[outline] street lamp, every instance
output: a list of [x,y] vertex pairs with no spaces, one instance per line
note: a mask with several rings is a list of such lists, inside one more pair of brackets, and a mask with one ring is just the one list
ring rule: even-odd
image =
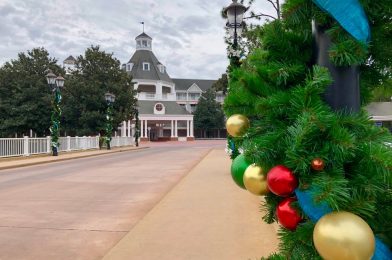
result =
[[232,0],[232,2],[229,6],[224,9],[224,13],[226,14],[228,20],[226,25],[228,28],[231,35],[234,39],[233,48],[236,49],[238,45],[238,37],[240,37],[242,33],[244,14],[246,12],[247,8],[236,0]]
[[51,117],[51,124],[50,128],[51,136],[51,142],[52,152],[53,156],[58,156],[59,139],[60,133],[60,126],[61,112],[60,103],[62,98],[61,94],[61,90],[64,86],[65,80],[62,76],[56,76],[50,69],[46,76],[47,82],[54,94],[54,98],[52,102],[53,107],[53,111]]
[[110,150],[110,148],[111,150],[110,143],[112,139],[112,135],[113,127],[112,123],[113,119],[112,114],[112,105],[115,101],[116,96],[114,94],[107,92],[104,96],[107,103],[106,123],[106,130],[105,128],[106,135],[105,140],[107,145],[107,149]]

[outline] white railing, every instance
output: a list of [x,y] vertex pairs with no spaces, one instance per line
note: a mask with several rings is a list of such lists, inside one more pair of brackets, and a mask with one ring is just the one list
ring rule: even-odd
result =
[[176,101],[176,94],[174,93],[167,93],[157,94],[153,93],[141,92],[142,93],[138,93],[137,98],[139,100],[161,100]]
[[[33,138],[25,137],[23,138],[0,138],[0,158],[22,156],[28,156],[38,154],[51,154],[51,137],[41,138]],[[60,137],[59,140],[60,145],[58,150],[61,152],[65,152],[94,149],[99,149],[99,136],[94,137]],[[112,147],[130,146],[134,144],[134,138],[130,137],[113,137],[111,144]]]
[[28,147],[28,142],[26,146],[25,138],[3,138],[1,139],[0,140],[0,157],[20,156],[24,155],[25,151],[25,148]]
[[129,146],[134,145],[134,138],[132,137],[122,137],[116,136],[118,137],[113,137],[111,141],[111,147],[116,147]]
[[60,137],[59,141],[60,143],[59,151],[71,151],[82,150],[95,149],[99,149],[99,138],[98,136],[96,137]]

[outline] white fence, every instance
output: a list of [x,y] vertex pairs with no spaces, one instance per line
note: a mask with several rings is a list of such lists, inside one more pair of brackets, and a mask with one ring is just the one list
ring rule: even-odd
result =
[[116,136],[118,137],[113,137],[110,144],[111,147],[116,147],[129,146],[134,145],[134,138],[132,137],[122,137]]
[[[31,138],[25,137],[23,138],[0,138],[0,158],[6,157],[25,156],[33,155],[38,154],[47,154],[51,153],[51,137],[41,138]],[[99,149],[99,136],[95,137],[60,137],[59,141],[60,145],[59,148],[59,152],[65,152],[83,150],[95,149]],[[134,144],[134,138],[130,137],[113,137],[111,143],[111,147],[129,146]]]

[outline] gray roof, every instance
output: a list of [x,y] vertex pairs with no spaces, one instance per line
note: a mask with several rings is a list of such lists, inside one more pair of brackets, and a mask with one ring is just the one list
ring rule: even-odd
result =
[[366,109],[371,116],[391,116],[392,114],[392,102],[372,102],[374,103],[370,103],[367,107],[366,105]]
[[182,107],[175,102],[171,101],[142,101],[138,100],[138,106],[139,114],[154,114],[154,108],[155,104],[160,103],[164,105],[165,107],[165,115],[192,115]]
[[66,59],[65,58],[64,62],[69,61],[76,62],[76,59],[71,55]]
[[176,90],[183,90],[183,91],[187,90],[194,84],[195,84],[204,92],[211,88],[212,86],[217,80],[209,80],[191,79],[173,79],[174,82],[176,86],[175,85]]
[[[129,72],[134,79],[160,80],[168,82],[173,82],[167,72],[161,73],[158,68],[158,64],[160,63],[152,51],[146,50],[137,50],[132,57],[128,63],[133,63],[134,65],[132,69],[133,70]],[[147,62],[150,63],[150,71],[143,71],[143,62]]]
[[134,39],[143,38],[148,38],[152,40],[152,38],[150,36],[143,32],[143,33],[139,35]]

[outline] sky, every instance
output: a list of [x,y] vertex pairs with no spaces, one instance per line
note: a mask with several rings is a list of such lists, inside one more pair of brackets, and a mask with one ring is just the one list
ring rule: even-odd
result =
[[[226,21],[220,15],[221,9],[232,2],[228,0],[45,0],[0,0],[0,65],[12,59],[16,59],[19,52],[25,52],[36,47],[43,47],[48,50],[51,56],[59,60],[59,64],[70,55],[76,57],[84,53],[85,49],[93,45],[100,45],[101,49],[113,54],[122,63],[126,63],[135,51],[135,37],[143,32],[140,22],[145,21],[145,32],[153,38],[153,51],[158,58],[167,68],[169,75],[174,78],[217,79],[224,73],[228,64],[224,39]],[[273,14],[273,10],[267,0],[256,0],[253,10]]]

